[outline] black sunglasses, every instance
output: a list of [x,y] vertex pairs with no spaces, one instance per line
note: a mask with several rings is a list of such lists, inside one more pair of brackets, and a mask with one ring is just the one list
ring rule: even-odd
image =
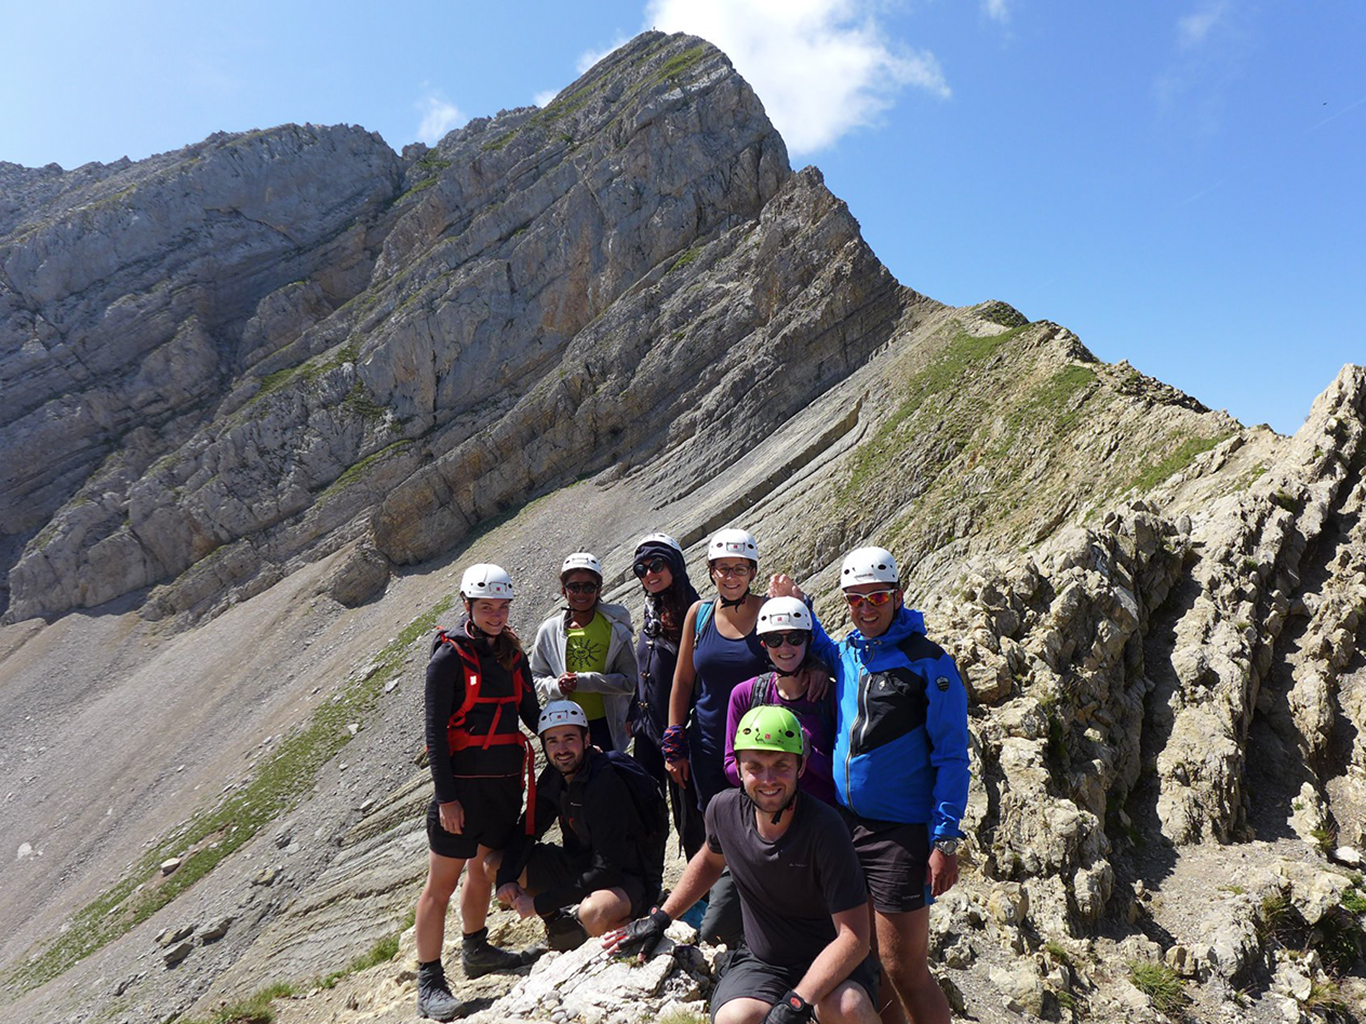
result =
[[653,573],[657,574],[663,571],[669,567],[669,563],[662,557],[656,557],[647,562],[644,561],[636,563],[633,567],[633,571],[637,578],[643,579],[648,574]]
[[567,592],[578,594],[587,594],[596,592],[599,588],[599,584],[591,580],[586,582],[573,582],[565,583],[564,587]]
[[762,644],[770,649],[776,649],[785,644],[795,647],[807,643],[810,634],[804,631],[792,631],[794,632],[768,633],[759,637]]

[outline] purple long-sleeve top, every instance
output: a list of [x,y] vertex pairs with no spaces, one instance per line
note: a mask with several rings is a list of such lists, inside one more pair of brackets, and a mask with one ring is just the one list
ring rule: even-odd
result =
[[738,767],[733,746],[736,727],[743,716],[754,704],[754,688],[762,687],[760,703],[785,707],[796,716],[806,736],[808,751],[805,770],[799,780],[799,787],[818,799],[833,806],[836,802],[831,759],[834,705],[831,694],[819,701],[811,701],[804,696],[795,700],[787,700],[777,690],[774,673],[768,672],[734,686],[729,699],[725,740],[724,770],[731,783],[737,787],[741,785]]

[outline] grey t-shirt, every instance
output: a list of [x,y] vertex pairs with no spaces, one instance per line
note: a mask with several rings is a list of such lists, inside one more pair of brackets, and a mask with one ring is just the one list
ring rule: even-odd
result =
[[754,807],[741,790],[731,789],[716,796],[707,807],[705,818],[709,848],[724,856],[740,895],[745,939],[754,955],[775,966],[808,966],[837,935],[831,915],[867,904],[868,896],[865,881],[847,829],[836,810],[799,790],[789,829],[773,843],[758,834]]

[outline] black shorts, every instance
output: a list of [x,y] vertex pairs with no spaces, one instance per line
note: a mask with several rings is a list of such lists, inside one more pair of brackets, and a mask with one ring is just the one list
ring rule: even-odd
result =
[[862,868],[874,908],[881,913],[902,913],[920,909],[933,902],[925,881],[930,849],[928,826],[924,824],[886,822],[860,818],[841,807],[840,811],[847,825]]
[[[713,1023],[720,1007],[730,1000],[738,998],[754,998],[774,1005],[802,979],[809,965],[781,967],[763,962],[745,947],[735,953],[717,984],[711,1000],[710,1013]],[[858,964],[845,980],[859,985],[866,993],[873,1007],[877,1007],[877,993],[880,968],[876,955],[871,953]]]
[[[543,843],[535,843],[526,864],[527,890],[534,895],[574,882],[588,866],[587,862],[573,860],[560,845]],[[660,888],[633,876],[625,876],[617,887],[624,891],[631,903],[630,918],[635,919],[648,913],[659,896]]]
[[475,855],[479,845],[498,850],[504,849],[522,811],[522,780],[520,776],[486,778],[456,778],[456,799],[461,802],[464,814],[464,831],[459,834],[450,833],[442,828],[439,818],[439,805],[434,797],[428,808],[426,823],[430,850],[438,855],[456,859],[465,860]]

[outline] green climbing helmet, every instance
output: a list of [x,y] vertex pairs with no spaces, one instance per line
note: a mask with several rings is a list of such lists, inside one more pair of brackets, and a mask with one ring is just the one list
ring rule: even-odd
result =
[[804,738],[801,726],[795,715],[788,708],[772,705],[761,705],[746,712],[737,726],[732,749],[737,752],[748,749],[781,751],[804,756]]

